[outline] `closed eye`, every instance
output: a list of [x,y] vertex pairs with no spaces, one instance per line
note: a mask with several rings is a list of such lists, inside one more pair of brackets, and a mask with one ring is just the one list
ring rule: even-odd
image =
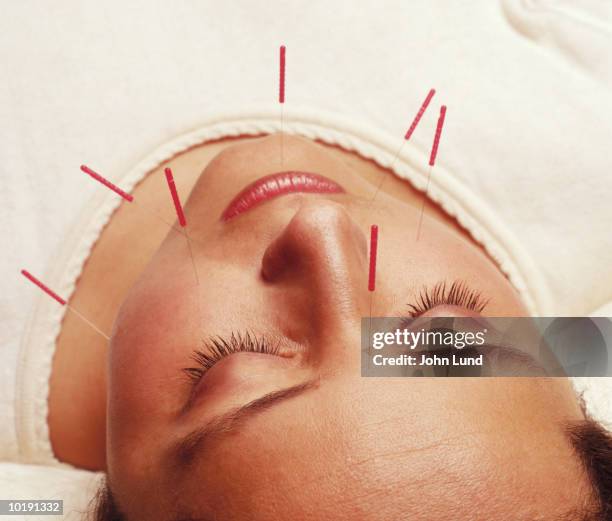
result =
[[193,351],[191,358],[197,365],[181,369],[194,384],[198,382],[204,375],[209,370],[217,363],[221,360],[235,353],[242,352],[259,353],[263,354],[276,355],[280,355],[280,348],[278,343],[272,341],[264,336],[257,336],[247,331],[243,333],[233,331],[229,337],[216,336],[204,341],[201,349]]
[[478,313],[482,312],[489,303],[489,299],[483,297],[481,292],[470,288],[464,281],[456,280],[449,285],[446,281],[439,282],[433,286],[424,286],[413,303],[408,304],[409,314],[413,319],[438,306],[444,305],[460,307]]

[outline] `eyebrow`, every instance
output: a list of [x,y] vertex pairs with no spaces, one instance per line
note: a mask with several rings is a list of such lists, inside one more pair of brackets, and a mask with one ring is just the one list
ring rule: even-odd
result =
[[[486,356],[496,355],[502,355],[503,358],[519,364],[525,369],[536,370],[544,374],[537,376],[550,376],[549,374],[550,368],[545,366],[534,356],[530,353],[510,346],[491,344],[484,344],[483,346],[479,346],[478,350],[487,351]],[[515,375],[505,375],[508,376],[534,376],[532,375],[524,375],[519,374]]]
[[[537,357],[526,351],[507,345],[488,343],[476,348],[481,351],[488,351],[484,354],[488,357],[493,353],[500,354],[507,360],[526,365],[528,368],[544,373],[536,376],[540,377],[567,377],[565,370],[560,364],[556,357],[547,349],[545,352],[547,356],[552,356],[553,360],[542,360],[541,357]],[[432,316],[430,320],[441,319],[446,319],[450,318],[454,321],[455,318],[466,318],[461,316],[457,317],[444,317]],[[532,375],[504,375],[507,376],[534,376]],[[416,317],[406,317],[411,321]],[[468,310],[465,306],[458,306],[463,309]],[[451,327],[455,331],[462,331]],[[404,317],[400,323],[404,323]]]
[[204,424],[183,437],[171,446],[168,452],[170,460],[175,468],[179,469],[189,465],[193,460],[194,456],[210,441],[224,435],[230,434],[246,420],[255,416],[285,401],[296,397],[306,392],[319,387],[321,378],[315,378],[293,386],[271,392],[234,409],[214,417]]
[[[490,376],[527,377],[533,376],[538,377],[566,376],[567,375],[551,374],[551,370],[559,371],[558,367],[545,366],[540,360],[528,352],[510,346],[486,343],[475,348],[488,358],[497,355],[501,355],[504,360],[521,364],[522,369],[528,369],[537,371],[543,373],[538,375],[528,374],[506,374],[492,375]],[[453,350],[448,349],[446,350],[434,350],[433,353],[448,352],[456,352]]]

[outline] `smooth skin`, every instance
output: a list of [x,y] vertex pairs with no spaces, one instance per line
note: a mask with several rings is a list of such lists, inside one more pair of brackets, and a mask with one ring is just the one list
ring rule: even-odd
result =
[[[51,382],[50,422],[53,447],[58,458],[86,468],[106,469],[115,497],[129,519],[179,519],[191,516],[207,519],[440,519],[445,518],[528,519],[562,514],[580,507],[588,483],[564,433],[565,424],[585,418],[570,383],[563,379],[377,379],[360,377],[360,319],[366,316],[403,316],[424,286],[460,280],[489,300],[483,316],[520,316],[528,314],[518,295],[491,259],[444,213],[428,202],[419,241],[415,240],[423,196],[375,165],[343,151],[296,137],[276,135],[203,145],[171,160],[180,193],[191,192],[186,210],[193,262],[185,235],[169,230],[160,220],[123,205],[104,232],[89,261],[71,303],[112,334],[111,347],[69,316],[63,324]],[[218,218],[231,199],[245,186],[266,174],[293,169],[319,173],[343,185],[347,194],[292,194],[269,201],[225,223]],[[187,409],[193,387],[182,370],[194,365],[191,355],[208,337],[246,331],[271,338],[282,346],[280,355],[239,353],[223,359],[203,377],[198,400]],[[236,408],[309,381],[308,388],[256,412],[207,440],[189,459],[178,462],[168,454],[181,437]],[[160,167],[134,191],[139,200],[173,221],[173,211]],[[367,291],[369,225],[379,225],[377,289],[373,295]],[[472,315],[472,310],[443,306],[428,311],[432,316]],[[283,140],[283,165],[278,151]]]

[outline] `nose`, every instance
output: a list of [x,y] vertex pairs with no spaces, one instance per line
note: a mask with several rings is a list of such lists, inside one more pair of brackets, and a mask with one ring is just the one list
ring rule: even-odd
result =
[[342,335],[342,330],[350,329],[350,336],[354,335],[367,306],[367,239],[364,233],[342,205],[332,201],[319,199],[309,201],[305,199],[304,203],[275,240],[267,248],[263,256],[261,271],[263,279],[272,287],[285,308],[290,307],[293,316],[305,317],[307,334],[316,336],[323,342],[328,335]]

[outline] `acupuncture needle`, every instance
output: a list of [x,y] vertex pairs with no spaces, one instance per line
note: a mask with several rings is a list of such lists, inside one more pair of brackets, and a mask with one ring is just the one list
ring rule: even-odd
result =
[[[103,185],[117,194],[125,200],[152,215],[171,229],[181,234],[185,237],[190,257],[196,283],[198,289],[197,294],[199,325],[201,328],[201,316],[202,318],[200,299],[200,283],[192,246],[192,239],[186,230],[177,229],[173,224],[168,222],[157,213],[149,209],[148,207],[137,202],[134,196],[128,193],[91,168],[85,165],[81,165],[81,170]],[[167,183],[172,199],[177,216],[180,228],[186,228],[187,222],[174,180],[173,174],[171,168],[164,168]]]
[[60,296],[27,270],[22,268],[21,274],[27,279],[41,289],[45,293],[61,305],[64,306],[95,331],[102,336],[108,341],[110,341],[110,337],[105,333],[90,320],[71,305],[66,300]]
[[432,172],[436,160],[442,129],[444,124],[447,107],[442,104],[440,111],[433,143],[430,155],[428,172],[425,190],[423,194],[423,199],[417,229],[416,241],[419,241],[426,201],[430,183]]
[[165,167],[164,171],[168,187],[170,191],[177,216],[179,224],[181,227],[185,228],[185,238],[190,257],[196,284],[196,297],[198,309],[198,315],[199,329],[202,329],[202,319],[200,282],[192,246],[190,236],[186,229],[187,225],[187,221],[184,212],[176,186],[171,168]]
[[[94,179],[120,196],[125,200],[141,210],[147,213],[166,225],[170,229],[187,237],[187,233],[180,228],[177,228],[174,224],[169,222],[156,212],[140,202],[132,195],[124,191],[106,178],[86,165],[81,165],[80,170],[87,174]],[[191,237],[190,240],[198,244],[205,245],[200,241],[196,240]]]
[[[389,167],[392,172],[396,162],[399,158],[405,144],[411,137],[436,92],[434,88],[431,88],[421,105],[410,126],[406,132],[400,146],[395,154]],[[373,203],[379,192],[387,176],[387,172],[383,172],[381,176],[374,195],[371,200],[371,203]]]
[[286,49],[285,45],[281,45],[279,51],[279,88],[278,97],[280,108],[280,155],[281,169],[284,163],[284,147],[283,124],[284,117],[283,116],[283,109],[285,101],[285,80],[286,58]]
[[377,261],[378,239],[378,225],[371,225],[370,230],[369,264],[368,281],[368,290],[370,294],[369,313],[368,347],[369,352],[371,355],[371,347],[370,343],[372,320],[373,298],[374,292],[376,288],[376,271]]

